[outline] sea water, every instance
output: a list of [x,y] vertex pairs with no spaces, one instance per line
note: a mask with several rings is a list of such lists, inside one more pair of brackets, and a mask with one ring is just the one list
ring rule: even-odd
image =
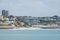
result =
[[0,30],[0,40],[60,40],[60,30]]

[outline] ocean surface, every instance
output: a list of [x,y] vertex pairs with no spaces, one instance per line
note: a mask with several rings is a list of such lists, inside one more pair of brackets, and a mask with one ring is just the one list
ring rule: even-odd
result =
[[0,30],[0,40],[60,40],[60,30]]

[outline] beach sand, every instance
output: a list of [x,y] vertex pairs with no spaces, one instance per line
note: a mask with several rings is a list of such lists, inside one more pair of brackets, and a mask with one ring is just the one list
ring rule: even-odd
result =
[[9,30],[60,30],[60,29],[48,29],[36,28],[30,27],[28,28],[24,27],[20,27],[20,28],[8,29]]

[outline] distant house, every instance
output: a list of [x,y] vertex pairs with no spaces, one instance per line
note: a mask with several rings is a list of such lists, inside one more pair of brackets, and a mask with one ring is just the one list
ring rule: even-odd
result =
[[60,17],[58,16],[54,16],[50,17],[40,17],[39,21],[40,20],[49,21],[60,21]]
[[38,18],[36,17],[26,16],[28,17],[24,17],[24,22],[27,22],[33,25],[37,25],[38,23]]
[[58,17],[57,20],[58,21],[60,22],[60,17]]
[[3,20],[3,16],[0,16],[0,20]]
[[17,19],[18,21],[23,22],[23,17],[22,16],[18,16]]
[[39,20],[50,21],[52,19],[49,17],[42,17],[38,18]]
[[15,16],[11,15],[7,18],[9,18],[9,21],[14,21],[14,17]]
[[53,16],[52,18],[56,20],[56,21],[60,21],[60,17],[58,16]]

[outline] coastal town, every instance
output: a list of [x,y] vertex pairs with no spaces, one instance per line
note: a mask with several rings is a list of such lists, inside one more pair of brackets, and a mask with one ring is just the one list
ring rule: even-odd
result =
[[60,16],[54,15],[51,17],[38,17],[26,16],[18,16],[10,15],[8,10],[3,10],[1,11],[0,20],[0,29],[12,29],[17,28],[15,29],[22,28],[37,28],[41,29],[39,28],[44,29],[57,29],[55,28],[60,29]]

